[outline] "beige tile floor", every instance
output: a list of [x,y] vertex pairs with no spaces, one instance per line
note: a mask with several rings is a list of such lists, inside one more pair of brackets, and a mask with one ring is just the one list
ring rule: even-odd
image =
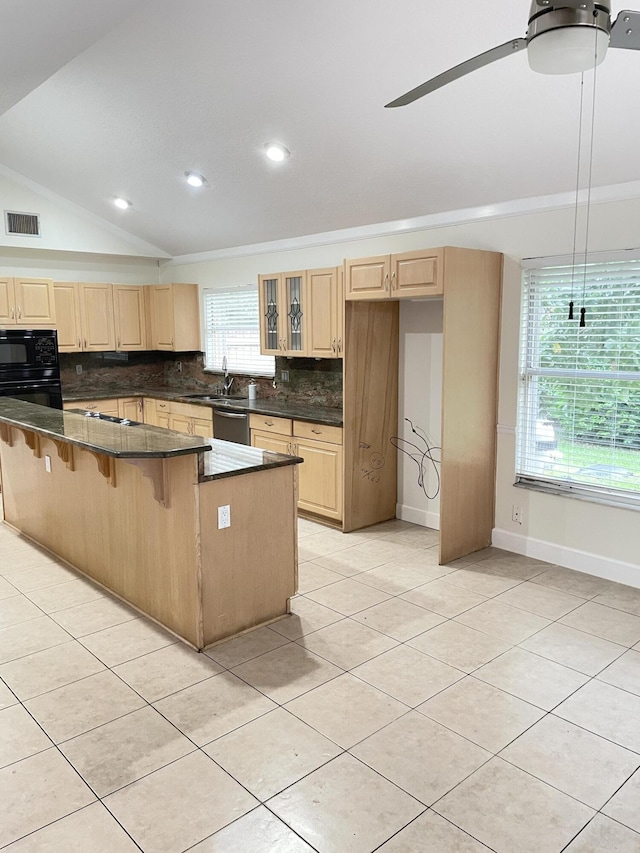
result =
[[300,520],[300,594],[292,602],[292,616],[199,654],[0,525],[0,848],[11,853],[50,851],[89,853],[207,851],[219,853],[448,853],[528,853],[628,853],[640,851],[640,591],[492,548],[445,567],[437,566],[437,533],[394,521],[349,536]]

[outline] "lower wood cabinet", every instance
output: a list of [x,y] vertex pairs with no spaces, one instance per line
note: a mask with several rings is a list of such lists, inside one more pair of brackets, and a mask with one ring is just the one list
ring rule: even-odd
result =
[[144,423],[203,437],[213,437],[213,417],[211,408],[155,398],[144,398]]
[[343,513],[343,471],[342,428],[338,427],[260,415],[250,415],[251,445],[268,451],[301,456],[305,462],[298,467],[298,508],[303,511],[341,522]]
[[143,397],[134,397],[97,399],[90,399],[75,401],[68,401],[63,404],[63,409],[67,410],[74,409],[80,409],[84,411],[97,412],[114,417],[125,418],[135,421],[143,422]]

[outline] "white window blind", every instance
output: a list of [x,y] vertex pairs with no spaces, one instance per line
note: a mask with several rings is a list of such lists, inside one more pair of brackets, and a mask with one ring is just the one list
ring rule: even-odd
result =
[[227,358],[227,366],[230,373],[240,373],[252,376],[275,376],[275,357],[260,354],[260,339],[258,293],[256,286],[248,286],[219,289],[205,289],[204,296],[205,343],[205,369],[221,371],[223,358]]
[[[640,503],[640,261],[618,262],[532,269],[525,272],[522,312],[516,470],[518,482],[555,491],[619,503]],[[569,302],[574,301],[574,320],[568,320]],[[581,307],[585,307],[585,327],[580,327]]]

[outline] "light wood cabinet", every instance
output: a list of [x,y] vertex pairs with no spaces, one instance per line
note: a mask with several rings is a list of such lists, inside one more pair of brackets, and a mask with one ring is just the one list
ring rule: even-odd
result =
[[[344,406],[344,531],[351,531],[396,517],[397,455],[394,438],[398,433],[398,358],[400,296],[442,295],[442,395],[440,489],[439,496],[440,562],[444,564],[490,545],[494,519],[495,451],[497,417],[497,389],[502,263],[501,253],[446,247],[421,253],[388,256],[390,276],[392,259],[397,261],[394,293],[384,289],[383,259],[345,262],[345,286],[348,292],[345,308]],[[383,291],[369,295],[382,276]],[[430,272],[426,259],[435,259]]]
[[[340,439],[339,443],[308,438],[299,435],[301,422],[294,422],[293,454],[303,458],[304,462],[299,468],[298,493],[298,508],[340,522],[343,515],[343,474],[342,429],[332,428],[328,435]],[[304,424],[303,432],[308,432],[309,424]]]
[[126,398],[118,398],[118,417],[122,418],[126,418],[134,421],[143,422],[143,399],[140,397],[130,397]]
[[147,349],[147,338],[145,300],[145,286],[113,285],[113,299],[115,326],[116,350],[121,351],[141,351]]
[[307,311],[308,355],[312,357],[334,358],[342,357],[343,347],[343,270],[337,267],[307,271]]
[[103,283],[53,282],[53,289],[56,306],[58,337],[59,352],[98,351],[114,351],[116,347],[112,285]]
[[430,249],[345,261],[344,268],[346,300],[371,300],[383,299],[418,298],[432,296],[442,296],[444,277],[444,258],[442,249]]
[[13,277],[0,279],[0,325],[13,327],[36,328],[51,328],[56,326],[56,316],[53,283],[51,279],[39,279]]
[[150,328],[150,348],[154,350],[179,351],[201,351],[198,287],[196,284],[175,283],[164,285],[148,285]]
[[267,451],[300,456],[305,460],[298,470],[298,509],[338,522],[343,518],[343,471],[342,428],[334,426],[253,414],[250,417],[251,445]]
[[307,356],[307,271],[290,272],[259,276],[259,297],[261,352],[265,354],[292,356]]
[[206,407],[154,398],[144,398],[144,423],[194,435],[213,437],[213,417],[212,410]]
[[88,399],[73,401],[68,401],[63,404],[63,410],[78,409],[85,411],[96,412],[115,417],[122,417],[119,413],[119,402],[118,398],[109,398],[107,399]]

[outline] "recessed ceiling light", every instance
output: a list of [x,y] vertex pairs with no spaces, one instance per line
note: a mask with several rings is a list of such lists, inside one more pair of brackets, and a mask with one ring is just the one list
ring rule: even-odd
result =
[[281,144],[272,142],[265,145],[266,156],[276,162],[281,162],[287,159],[290,155],[289,150]]
[[197,188],[204,186],[207,182],[204,176],[192,171],[186,171],[185,175],[187,183],[191,186]]
[[125,210],[132,207],[132,203],[126,199],[120,197],[116,197],[113,202],[115,206],[122,210]]

